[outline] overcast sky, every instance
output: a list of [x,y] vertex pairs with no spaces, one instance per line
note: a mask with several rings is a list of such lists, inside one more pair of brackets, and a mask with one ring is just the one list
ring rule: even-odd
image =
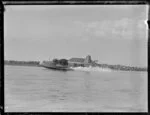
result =
[[22,60],[26,61],[33,60],[41,61],[56,58],[60,59],[61,58],[84,57],[89,54],[93,60],[97,60],[101,63],[114,64],[120,64],[134,66],[147,66],[147,26],[145,21],[148,17],[148,5],[82,5],[57,5],[31,6],[24,6],[22,5],[16,6],[6,6],[6,10],[4,14],[4,44],[5,60]]

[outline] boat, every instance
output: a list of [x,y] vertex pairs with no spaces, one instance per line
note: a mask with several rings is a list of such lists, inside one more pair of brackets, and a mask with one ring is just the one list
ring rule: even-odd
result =
[[59,64],[55,64],[51,62],[43,62],[41,65],[41,66],[49,69],[60,70],[66,71],[73,70],[73,69],[67,66],[64,66]]

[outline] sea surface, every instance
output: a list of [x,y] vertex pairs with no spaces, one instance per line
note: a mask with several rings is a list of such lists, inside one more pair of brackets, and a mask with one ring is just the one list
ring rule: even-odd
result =
[[5,65],[4,82],[5,83],[4,87],[5,95],[4,94],[5,101],[5,112],[148,112],[147,105],[148,96],[147,91],[147,72],[121,71],[113,71],[105,69],[97,69],[91,68],[87,69],[79,68],[72,71],[64,71],[52,70],[41,67],[16,66],[15,66]]

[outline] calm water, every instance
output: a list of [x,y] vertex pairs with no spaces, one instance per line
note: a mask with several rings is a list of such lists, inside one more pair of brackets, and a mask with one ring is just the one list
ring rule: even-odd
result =
[[138,111],[147,111],[147,72],[125,72],[119,71],[115,72],[111,71],[81,71],[79,70],[66,72],[50,70],[45,68],[39,67],[14,66],[13,66],[5,66],[5,112],[19,112],[17,111],[25,112],[39,112],[68,111],[75,112],[73,111],[96,112],[115,112],[113,111],[122,112],[127,111],[131,112]]

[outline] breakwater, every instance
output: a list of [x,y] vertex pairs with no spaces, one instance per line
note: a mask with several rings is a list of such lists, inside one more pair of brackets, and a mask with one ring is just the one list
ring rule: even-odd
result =
[[98,64],[99,67],[104,68],[108,68],[113,70],[117,70],[128,71],[147,71],[147,68],[145,67],[134,67],[121,65],[116,65],[102,64]]

